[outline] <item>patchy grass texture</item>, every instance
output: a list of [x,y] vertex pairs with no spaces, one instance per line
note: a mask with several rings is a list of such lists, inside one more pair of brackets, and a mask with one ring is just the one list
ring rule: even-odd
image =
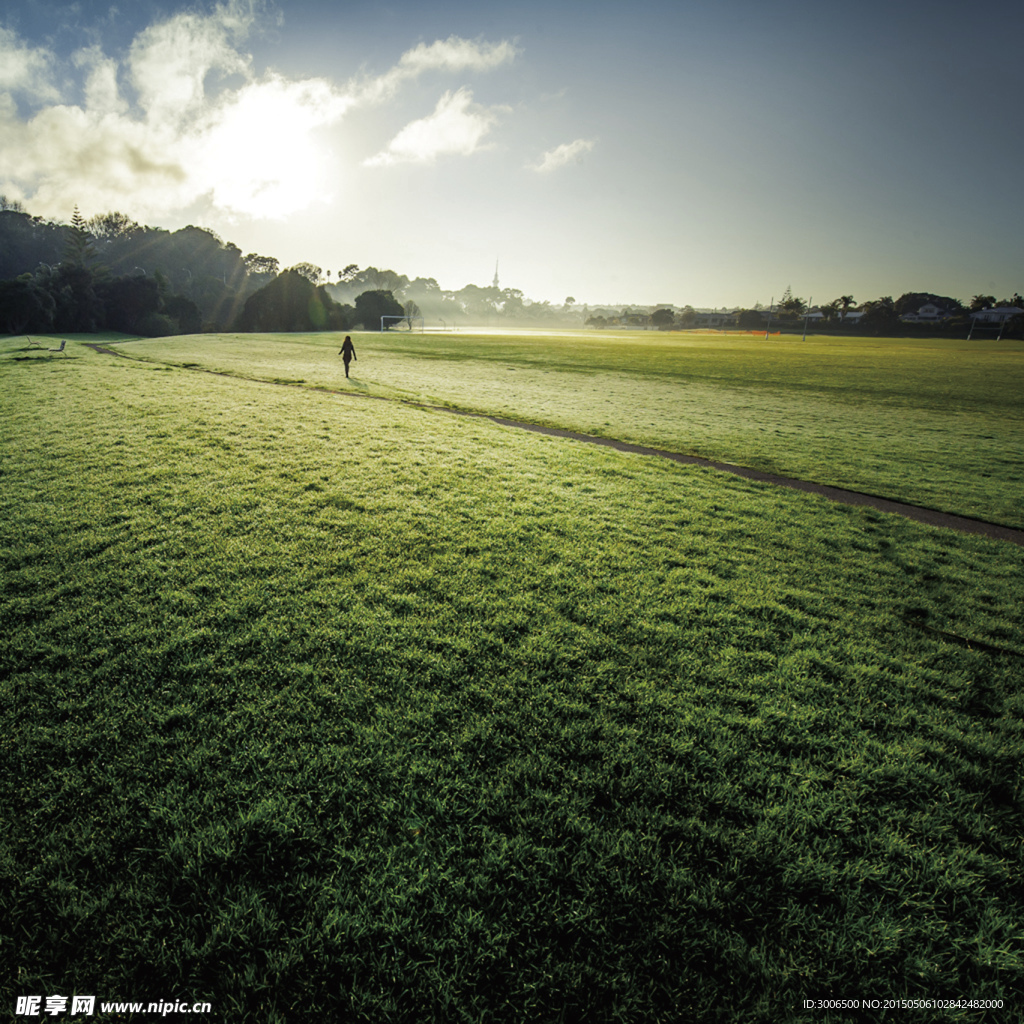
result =
[[[68,358],[24,358],[16,340],[0,343],[0,573],[0,784],[5,820],[0,857],[0,988],[4,997],[80,992],[111,998],[208,1000],[220,1021],[854,1021],[861,1013],[802,1009],[804,999],[968,998],[1003,1002],[1001,1007],[897,1012],[946,1021],[1012,1021],[1019,1012],[1024,964],[1022,924],[1023,550],[702,470],[501,428],[483,420],[97,354],[74,342]],[[244,367],[241,342],[215,339],[205,358],[228,372],[285,376],[342,388],[322,340],[258,341]],[[420,375],[431,360],[357,340],[359,389],[382,364]],[[128,344],[155,359],[201,351],[203,339]],[[581,426],[567,396],[562,421]]]
[[345,380],[336,336],[231,336],[152,340],[124,346],[130,353],[179,364],[187,362],[240,375],[415,399],[527,420],[721,460],[1013,526],[1024,528],[1024,346],[1021,342],[850,338],[777,336],[664,334],[659,332],[565,333],[554,335],[474,335],[358,334],[354,380]]

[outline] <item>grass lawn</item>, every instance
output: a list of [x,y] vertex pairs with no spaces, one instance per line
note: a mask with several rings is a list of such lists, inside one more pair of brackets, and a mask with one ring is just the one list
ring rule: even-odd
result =
[[[322,339],[258,342],[245,368],[237,341],[213,342],[205,356],[233,377],[165,365],[199,340],[128,343],[158,362],[110,358],[72,342],[68,357],[26,357],[15,339],[0,342],[0,791],[6,818],[0,849],[0,997],[94,994],[99,1000],[205,1000],[221,1021],[856,1021],[862,1013],[802,1009],[804,999],[972,999],[1002,1002],[1001,1009],[893,1010],[883,1019],[1006,1022],[1019,1018],[1024,965],[1021,754],[1024,750],[1024,550],[703,470],[501,428],[488,422],[247,379],[261,374],[344,388]],[[380,394],[375,361],[416,374],[430,359],[376,348],[357,335],[356,388]],[[477,381],[497,362],[477,356]]]
[[546,335],[424,335],[395,333],[355,335],[359,361],[353,364],[354,379],[346,382],[334,335],[206,336],[134,342],[125,346],[126,353],[176,364],[191,363],[245,376],[357,390],[367,394],[403,397],[488,412],[713,458],[1017,527],[1024,527],[1024,351],[1022,342],[811,337],[724,335],[595,332]]

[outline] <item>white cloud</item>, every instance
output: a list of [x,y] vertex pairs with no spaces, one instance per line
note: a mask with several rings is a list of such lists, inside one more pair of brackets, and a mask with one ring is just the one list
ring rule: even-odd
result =
[[211,71],[249,76],[250,57],[239,53],[231,43],[231,38],[243,35],[252,20],[251,14],[247,17],[234,6],[220,6],[209,16],[184,13],[146,29],[133,41],[128,58],[132,82],[138,93],[140,105],[151,120],[163,124],[186,118],[206,102],[205,81]]
[[59,105],[46,108],[26,123],[18,120],[12,106],[0,110],[0,191],[29,200],[33,213],[65,218],[76,203],[86,215],[127,206],[137,215],[177,205],[187,197],[187,172],[166,140],[156,137],[151,127],[107,113],[97,113],[77,106]]
[[13,31],[0,27],[0,93],[22,93],[41,102],[54,101],[59,98],[59,93],[52,81],[53,58],[48,52],[23,45]]
[[429,69],[462,70],[467,69],[479,71],[489,70],[513,60],[517,52],[515,47],[507,41],[495,44],[478,43],[452,36],[445,40],[440,40],[428,45],[422,43],[402,55],[398,67],[407,73],[414,75]]
[[581,139],[560,145],[552,150],[545,152],[537,164],[532,165],[532,169],[540,173],[548,173],[574,160],[579,161],[583,154],[593,149],[596,140]]
[[504,108],[486,108],[473,104],[471,91],[463,88],[453,93],[449,91],[442,96],[431,115],[407,124],[381,153],[365,162],[367,166],[378,166],[404,162],[432,162],[438,155],[449,154],[468,155],[481,148],[481,142]]
[[[24,47],[10,32],[0,35],[0,192],[29,204],[33,213],[66,218],[76,203],[85,215],[120,209],[139,219],[185,208],[204,198],[225,213],[279,218],[309,204],[322,185],[324,156],[317,143],[319,130],[341,117],[354,99],[324,79],[287,80],[275,75],[254,76],[250,57],[236,47],[253,20],[251,5],[234,2],[217,6],[209,16],[185,12],[142,31],[132,43],[123,66],[94,46],[77,51],[70,64],[83,81],[83,102],[64,103],[54,87],[44,94],[48,102],[30,118],[21,117],[12,95],[16,89],[36,89],[42,96],[46,73],[57,63],[52,54]],[[130,106],[121,87],[125,81],[134,88],[136,103]]]
[[[322,78],[296,79],[269,73],[257,74],[241,44],[255,20],[253,0],[226,0],[206,15],[187,10],[140,31],[121,62],[106,56],[98,45],[80,49],[65,66],[50,52],[27,45],[12,32],[0,28],[0,192],[25,203],[36,214],[66,219],[76,203],[85,216],[119,209],[137,219],[155,218],[205,202],[227,215],[272,218],[288,216],[327,192],[331,177],[323,131],[354,106],[387,100],[401,85],[428,71],[488,70],[513,60],[516,50],[508,41],[492,44],[453,37],[408,49],[392,69],[374,79],[339,85]],[[443,153],[468,154],[478,149],[501,109],[476,106],[468,89],[445,93],[432,115],[405,127],[375,162],[428,161]],[[73,102],[62,96],[54,82],[78,80],[83,98]],[[18,109],[25,101],[36,104],[31,115]]]
[[116,61],[106,58],[97,45],[79,51],[71,58],[74,66],[86,72],[85,93],[85,108],[98,113],[126,113],[129,105],[120,95],[117,79],[118,67]]
[[512,43],[505,41],[495,44],[467,40],[453,35],[446,40],[439,40],[429,44],[421,43],[404,53],[395,67],[385,74],[364,83],[360,91],[360,99],[367,102],[377,102],[394,94],[402,83],[414,79],[424,72],[435,70],[452,72],[465,70],[480,71],[490,70],[512,61],[518,52]]

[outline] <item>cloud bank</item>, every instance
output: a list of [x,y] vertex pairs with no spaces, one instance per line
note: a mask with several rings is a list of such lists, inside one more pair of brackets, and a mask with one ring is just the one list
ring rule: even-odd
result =
[[[255,20],[251,4],[230,0],[205,14],[187,10],[147,28],[136,36],[122,59],[109,58],[98,45],[81,49],[63,64],[48,49],[29,46],[9,30],[0,29],[0,191],[45,216],[66,219],[76,203],[85,215],[121,209],[136,218],[155,217],[205,202],[227,216],[283,218],[310,204],[331,177],[322,129],[338,122],[352,107],[385,102],[407,83],[428,72],[486,71],[513,60],[516,50],[508,41],[494,44],[452,37],[410,49],[383,75],[340,85],[324,78],[293,79],[272,73],[257,74],[243,43]],[[442,153],[467,154],[476,150],[499,114],[474,105],[470,91],[444,92],[432,115],[407,125],[371,164],[431,160]],[[74,99],[68,97],[68,81],[74,82]]]

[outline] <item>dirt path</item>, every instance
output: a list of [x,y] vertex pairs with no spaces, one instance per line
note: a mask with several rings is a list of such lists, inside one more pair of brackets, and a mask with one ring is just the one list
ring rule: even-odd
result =
[[[373,396],[312,385],[262,381],[287,387],[300,387],[345,397],[364,398],[393,402],[416,408],[487,420],[498,425],[610,448],[623,452],[663,458],[684,464],[704,467],[754,480],[822,496],[847,505],[868,507],[930,525],[983,536],[1024,546],[1024,530],[955,515],[858,492],[797,479],[721,462],[607,438],[490,415],[382,396]],[[127,358],[132,358],[100,343],[84,343],[96,352]],[[224,376],[235,376],[199,367],[188,367],[193,370]]]
[[[626,442],[482,414],[457,412],[462,415],[479,416],[501,425],[608,447],[624,452],[664,458],[680,463],[710,468],[749,479],[819,495],[844,504],[869,507],[885,512],[899,515],[924,523],[1024,545],[1024,530],[959,516],[858,492],[764,472],[754,469]],[[450,409],[441,411],[458,412]],[[438,407],[422,406],[433,409]]]

